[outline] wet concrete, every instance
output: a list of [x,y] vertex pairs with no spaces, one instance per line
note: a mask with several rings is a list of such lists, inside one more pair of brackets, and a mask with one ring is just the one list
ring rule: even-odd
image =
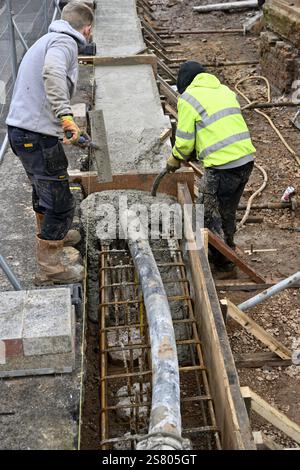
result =
[[97,7],[95,13],[95,25],[93,39],[97,45],[97,54],[103,56],[124,56],[140,53],[145,47],[142,35],[139,21],[136,10],[136,0],[96,0]]
[[[156,206],[155,211],[178,203],[176,199],[164,194],[159,194],[154,198],[148,192],[133,190],[120,190],[118,191],[104,191],[100,193],[94,193],[87,197],[81,204],[81,218],[85,231],[89,238],[88,246],[89,274],[89,316],[94,322],[98,322],[99,288],[99,251],[102,243],[115,247],[119,236],[123,237],[123,233],[119,229],[119,215],[127,208],[139,212],[142,220],[151,220],[151,209]],[[183,295],[182,284],[175,281],[180,277],[179,268],[160,267],[160,271],[163,281],[174,281],[164,285],[167,296],[174,296]],[[154,237],[149,241],[152,248],[166,248],[164,252],[155,253],[156,261],[162,263],[174,263],[174,257],[166,239],[162,240],[156,229],[148,233]],[[172,319],[185,319],[186,311],[182,301],[175,301],[170,304]],[[179,363],[190,361],[190,349],[184,346],[178,346]],[[190,336],[186,325],[175,325],[176,339],[186,339]],[[107,226],[108,232],[103,231]],[[149,229],[153,228],[149,222]]]
[[166,160],[171,152],[171,145],[169,139],[161,145],[160,136],[164,130],[171,127],[169,118],[163,114],[158,92],[151,65],[139,65],[137,66],[123,66],[119,67],[113,66],[96,67],[95,71],[96,87],[95,109],[103,109],[112,170],[113,173],[124,173],[131,171],[141,173],[153,170],[159,172],[164,168]]
[[[132,170],[140,173],[154,170],[158,172],[162,170],[171,151],[171,145],[169,139],[163,143],[160,142],[160,136],[165,129],[171,128],[170,119],[163,114],[155,77],[151,65],[101,66],[95,66],[95,108],[103,111],[112,170],[113,173],[125,173]],[[101,56],[132,56],[144,50],[145,46],[142,35],[140,22],[137,16],[135,0],[98,0],[96,12],[94,39],[97,46],[97,54]]]

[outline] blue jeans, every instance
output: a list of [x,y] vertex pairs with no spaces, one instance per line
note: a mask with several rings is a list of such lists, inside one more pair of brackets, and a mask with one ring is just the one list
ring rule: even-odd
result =
[[64,238],[71,226],[73,218],[75,206],[73,197],[70,191],[67,169],[68,163],[62,145],[57,137],[49,136],[14,127],[8,126],[8,135],[11,147],[13,151],[19,158],[24,168],[32,186],[32,203],[34,211],[45,215],[40,235],[42,239],[51,240],[60,240]]

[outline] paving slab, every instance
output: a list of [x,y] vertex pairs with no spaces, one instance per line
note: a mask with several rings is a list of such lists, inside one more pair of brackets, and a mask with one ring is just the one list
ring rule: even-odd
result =
[[0,377],[31,375],[44,373],[69,372],[73,371],[75,350],[74,337],[74,313],[71,301],[71,293],[69,288],[55,288],[24,291],[0,292],[0,341],[1,345],[0,364]]

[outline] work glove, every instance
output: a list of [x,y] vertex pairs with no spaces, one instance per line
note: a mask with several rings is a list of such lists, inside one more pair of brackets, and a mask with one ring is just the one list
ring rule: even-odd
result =
[[76,123],[75,123],[72,115],[66,115],[60,117],[60,121],[63,129],[64,134],[63,143],[68,145],[72,144],[76,144],[80,138],[81,132],[79,128]]
[[168,158],[166,168],[168,172],[168,173],[173,172],[180,168],[181,164],[181,160],[178,159],[173,156],[173,154],[170,154],[172,155]]

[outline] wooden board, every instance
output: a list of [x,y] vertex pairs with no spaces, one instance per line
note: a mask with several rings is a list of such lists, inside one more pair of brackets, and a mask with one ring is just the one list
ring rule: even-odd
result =
[[[248,280],[239,279],[229,280],[216,280],[215,282],[217,290],[232,291],[255,291],[268,289],[268,288],[273,286],[279,282],[284,279],[277,278],[279,279],[267,279],[266,277],[266,282],[262,284],[257,284]],[[299,288],[300,284],[298,282],[297,284],[293,284],[290,288]]]
[[[251,402],[251,407],[253,411],[254,411],[278,429],[285,433],[289,437],[299,444],[300,444],[300,426],[296,423],[289,419],[287,416],[271,405],[258,395],[250,388]],[[242,395],[244,392],[248,393],[250,387],[241,387]]]
[[[194,290],[194,305],[196,318],[203,349],[205,363],[207,367],[210,390],[214,401],[217,424],[221,432],[221,442],[224,449],[255,449],[246,408],[240,391],[239,382],[222,314],[213,281],[208,261],[204,250],[190,249],[185,253],[189,259],[189,268],[193,282]],[[183,205],[192,203],[191,195],[186,184],[178,184],[178,201]],[[196,248],[190,219],[186,214],[185,219],[186,240],[189,240],[188,248]]]
[[155,54],[139,54],[137,55],[116,57],[108,56],[79,56],[78,60],[83,62],[92,63],[96,66],[113,66],[134,65],[141,65],[148,64],[152,66],[155,77],[157,77],[157,60]]
[[172,106],[168,103],[166,103],[165,106],[165,111],[169,113],[174,119],[178,120],[178,116],[177,113]]
[[104,117],[102,110],[94,110],[89,112],[89,116],[91,125],[91,133],[92,141],[97,145],[98,149],[92,149],[96,163],[98,174],[99,180],[102,182],[112,182],[112,175],[110,158],[107,140]]
[[214,247],[227,258],[231,261],[242,271],[246,274],[253,280],[258,283],[265,283],[265,279],[251,268],[247,263],[240,258],[238,256],[235,252],[216,235],[209,230],[208,231],[208,235],[209,243]]
[[158,81],[159,85],[160,93],[165,96],[167,100],[171,103],[171,105],[177,108],[177,97],[176,93],[170,86],[169,84],[158,75]]
[[237,368],[252,368],[273,367],[287,367],[293,364],[292,363],[291,359],[282,359],[276,354],[272,352],[254,352],[256,353],[234,354],[234,358],[235,362]]
[[176,77],[174,73],[173,75],[172,69],[171,71],[169,68],[161,59],[157,58],[157,64],[160,69],[171,79],[172,79],[175,85],[176,81]]
[[[113,175],[112,182],[99,182],[97,172],[82,172],[75,170],[69,170],[70,182],[77,182],[81,184],[83,188],[85,196],[95,192],[110,190],[130,189],[150,192],[157,173],[133,173],[117,174]],[[166,175],[162,180],[157,193],[164,193],[172,196],[177,197],[177,183],[187,183],[189,189],[192,195],[193,193],[194,181],[194,175],[193,170],[184,167],[175,173]]]
[[242,311],[228,299],[220,301],[223,305],[227,304],[227,312],[229,316],[246,329],[247,332],[252,334],[253,336],[264,344],[273,352],[278,356],[283,359],[291,360],[291,351],[275,338],[267,332],[251,318],[247,314]]

